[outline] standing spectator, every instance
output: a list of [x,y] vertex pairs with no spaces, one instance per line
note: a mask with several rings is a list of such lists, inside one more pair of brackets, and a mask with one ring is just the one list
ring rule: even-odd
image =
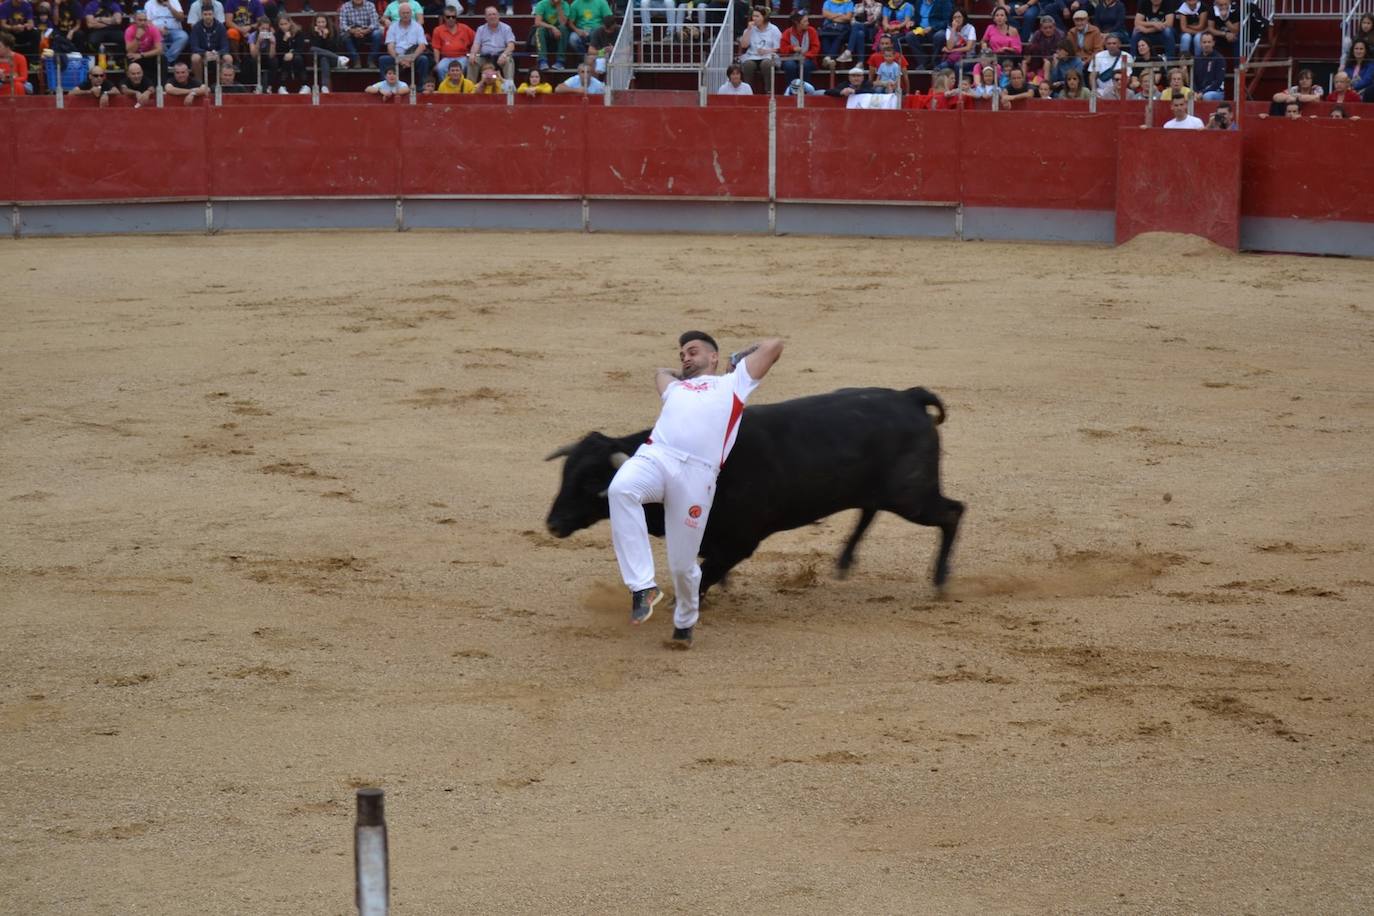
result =
[[446,71],[444,79],[437,84],[436,90],[438,94],[472,94],[476,92],[476,84],[467,78],[463,69],[456,67],[451,67]]
[[166,52],[167,61],[169,65],[179,59],[188,44],[189,38],[185,27],[186,17],[181,4],[181,0],[146,0],[144,10],[150,21],[161,33]]
[[1141,39],[1148,41],[1154,51],[1161,51],[1166,59],[1172,59],[1175,54],[1174,24],[1175,20],[1174,14],[1165,8],[1165,0],[1140,0],[1134,24],[1134,31],[1131,37],[1132,45],[1136,45]]
[[578,65],[577,72],[566,80],[555,89],[556,93],[577,93],[585,96],[596,95],[601,95],[605,93],[605,85],[592,74],[588,66],[585,62]]
[[1162,125],[1165,129],[1175,129],[1198,130],[1204,129],[1204,123],[1198,118],[1188,114],[1188,103],[1183,97],[1176,97],[1171,100],[1170,104],[1173,118]]
[[1174,67],[1169,70],[1168,85],[1160,95],[1161,99],[1170,101],[1176,98],[1188,99],[1194,95],[1193,90],[1185,85],[1185,73],[1181,67]]
[[1352,44],[1347,71],[1351,80],[1353,90],[1361,95],[1364,101],[1374,101],[1374,61],[1370,55],[1370,43],[1364,39],[1358,39]]
[[280,82],[278,90],[279,94],[288,94],[293,87],[299,94],[308,94],[310,89],[306,79],[306,68],[307,60],[310,55],[310,46],[306,35],[288,14],[283,12],[278,15],[276,46],[277,57],[276,68]]
[[260,18],[253,29],[246,38],[250,56],[255,63],[256,85],[263,92],[270,93],[281,87],[277,70],[277,37],[270,21],[265,16]]
[[938,60],[941,64],[953,68],[962,74],[967,68],[967,59],[971,59],[977,49],[977,37],[975,28],[967,22],[963,9],[956,9],[951,13],[949,27],[943,32],[939,42]]
[[364,92],[373,95],[380,95],[384,101],[390,102],[395,100],[395,98],[409,95],[410,91],[408,84],[399,80],[396,67],[393,65],[385,69],[383,79],[365,88]]
[[442,22],[432,30],[430,42],[436,60],[435,73],[442,82],[451,66],[456,64],[462,72],[466,72],[475,34],[471,28],[458,20],[458,8],[452,4],[445,8]]
[[1073,44],[1073,53],[1086,64],[1100,51],[1106,46],[1103,31],[1098,27],[1090,23],[1088,11],[1079,9],[1073,13],[1072,26],[1067,36]]
[[1178,48],[1183,56],[1192,56],[1200,52],[1200,38],[1206,32],[1209,15],[1201,0],[1183,0],[1176,12],[1179,36]]
[[346,0],[338,9],[338,26],[343,49],[347,56],[357,60],[360,66],[366,66],[371,62],[375,62],[382,52],[384,36],[377,10],[372,0]]
[[108,54],[106,47],[113,47],[122,51],[124,47],[125,17],[121,4],[115,0],[90,0],[84,10],[87,39],[91,49],[98,56]]
[[1049,15],[1041,15],[1038,29],[1024,45],[1025,66],[1033,72],[1046,72],[1053,61],[1055,53],[1066,35],[1058,29],[1053,17]]
[[1117,34],[1123,43],[1130,37],[1126,24],[1126,13],[1124,3],[1120,0],[1102,0],[1093,7],[1091,18],[1092,22],[1102,34],[1105,46],[1105,36],[1109,34]]
[[744,81],[742,68],[737,64],[731,64],[726,70],[726,81],[715,93],[719,95],[752,95],[753,91],[749,83]]
[[739,48],[742,53],[740,60],[746,82],[753,83],[756,76],[761,72],[768,88],[772,86],[774,69],[782,38],[781,32],[769,22],[769,17],[765,7],[756,7],[751,14],[751,22],[742,35],[739,42]]
[[[571,0],[568,17],[570,33],[568,39],[570,48],[578,55],[584,55],[593,48],[593,35],[607,19],[613,17],[613,12],[607,0]],[[703,2],[702,6],[703,12],[705,7]]]
[[32,4],[26,0],[5,0],[0,6],[0,34],[9,34],[14,40],[14,48],[17,53],[24,55],[37,56],[39,52],[39,43],[40,35]]
[[1297,84],[1274,95],[1273,99],[1275,103],[1286,104],[1290,102],[1309,103],[1322,101],[1323,89],[1315,84],[1313,72],[1309,69],[1303,69],[1298,72]]
[[1091,92],[1084,84],[1082,70],[1071,70],[1066,72],[1063,89],[1058,91],[1055,98],[1074,100],[1086,100],[1090,98]]
[[133,108],[140,108],[153,103],[156,90],[156,84],[155,80],[146,75],[141,64],[134,62],[128,65],[125,72],[124,78],[119,87],[121,94],[133,99]]
[[488,62],[482,65],[481,79],[476,83],[475,93],[489,95],[504,94],[514,89],[513,81],[502,78],[494,63]]
[[819,54],[819,38],[815,29],[809,25],[809,17],[803,13],[793,13],[790,18],[790,26],[783,34],[779,51],[782,62],[781,66],[785,80],[789,83],[798,78],[806,80],[816,68]]
[[1000,62],[1016,59],[1022,54],[1022,44],[1020,34],[1009,25],[1006,7],[996,7],[993,12],[993,22],[985,29],[982,39],[982,46],[985,51],[989,51],[997,56]]
[[468,78],[475,78],[482,65],[489,62],[493,63],[502,70],[507,80],[513,80],[514,66],[515,36],[510,26],[501,21],[496,6],[487,6],[484,11],[485,22],[475,31],[474,44],[474,53],[470,58],[468,68]]
[[1120,37],[1113,32],[1105,34],[1105,49],[1094,56],[1089,71],[1090,87],[1102,98],[1113,98],[1124,97],[1124,93],[1118,94],[1117,75],[1129,73],[1133,60],[1130,55],[1122,51]]
[[[124,30],[124,47],[127,60],[135,60],[147,62],[163,56],[164,49],[161,32],[151,24],[146,13],[141,9],[134,13],[131,24]],[[152,65],[155,70],[160,70],[160,65],[153,61]]]
[[951,0],[914,0],[914,24],[908,36],[918,67],[922,69],[933,68],[937,46],[936,41],[949,27],[952,9]]
[[1344,71],[1338,71],[1333,78],[1333,91],[1326,96],[1326,102],[1342,105],[1360,102],[1362,97],[1353,90],[1349,74]]
[[191,76],[189,66],[184,62],[178,62],[173,65],[170,79],[164,86],[164,95],[170,97],[181,97],[185,105],[191,105],[199,98],[208,95],[208,90],[202,83]]
[[553,85],[543,80],[541,71],[537,68],[531,68],[527,76],[527,80],[519,85],[516,90],[516,95],[523,95],[533,98],[553,93]]
[[1216,48],[1223,56],[1232,57],[1239,39],[1240,23],[1239,11],[1230,0],[1217,0],[1212,7],[1203,33],[1213,35]]
[[1200,39],[1200,51],[1194,62],[1195,91],[1199,93],[1204,100],[1219,100],[1225,97],[1227,74],[1226,60],[1215,49],[1215,38],[1210,33],[1204,33]]
[[14,96],[32,94],[32,87],[28,81],[27,59],[21,54],[14,53],[15,41],[13,34],[6,32],[0,32],[0,96]]
[[212,69],[207,71],[206,66],[215,67],[222,58],[229,53],[228,29],[222,22],[215,20],[212,7],[204,6],[200,12],[200,20],[192,26],[190,38],[191,68],[194,78],[206,82],[213,82],[217,78]]
[[538,0],[533,9],[534,22],[528,39],[528,46],[536,56],[540,68],[549,70],[551,58],[549,49],[551,45],[555,48],[552,59],[554,66],[562,70],[568,47],[568,41],[571,31],[567,5],[561,0]]
[[399,19],[388,27],[385,39],[387,53],[381,57],[380,67],[383,71],[394,66],[401,72],[411,75],[415,83],[422,85],[430,69],[430,57],[426,54],[427,42],[423,28],[413,17],[410,2],[401,2],[398,9]]
[[345,69],[351,61],[349,57],[340,53],[343,49],[342,43],[330,26],[328,16],[317,15],[307,42],[317,68],[320,93],[331,93],[333,69]]
[[71,90],[69,94],[74,97],[87,96],[95,97],[100,108],[107,108],[112,97],[117,97],[120,93],[117,85],[114,80],[108,79],[104,69],[98,66],[90,68],[86,81],[82,81],[77,87]]
[[257,30],[257,24],[266,17],[266,11],[261,0],[223,0],[229,39],[237,47],[242,47],[251,43],[252,37]]
[[1223,101],[1217,107],[1206,125],[1206,129],[1229,130],[1237,130],[1238,126],[1234,120],[1231,103]]
[[867,71],[861,66],[855,66],[849,70],[847,84],[842,87],[834,88],[825,91],[825,95],[844,98],[852,96],[873,93],[874,89],[867,79]]
[[822,6],[822,21],[818,31],[822,47],[823,63],[825,67],[833,69],[843,48],[847,50],[854,24],[854,0],[825,0]]

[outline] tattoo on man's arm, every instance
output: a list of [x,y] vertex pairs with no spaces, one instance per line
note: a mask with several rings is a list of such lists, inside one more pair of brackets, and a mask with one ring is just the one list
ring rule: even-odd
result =
[[750,354],[758,350],[759,344],[755,343],[744,349],[731,354],[730,358],[732,366],[737,366]]

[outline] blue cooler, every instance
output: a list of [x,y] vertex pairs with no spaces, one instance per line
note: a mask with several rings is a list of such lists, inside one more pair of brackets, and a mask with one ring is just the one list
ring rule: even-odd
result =
[[[65,66],[62,76],[62,86],[64,91],[70,91],[75,88],[86,79],[89,69],[89,61],[84,57],[77,59],[65,59]],[[57,84],[57,57],[43,59],[47,87],[50,92],[55,92]]]

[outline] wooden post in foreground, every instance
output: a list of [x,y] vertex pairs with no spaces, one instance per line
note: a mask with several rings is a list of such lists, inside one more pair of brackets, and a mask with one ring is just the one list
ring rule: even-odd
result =
[[360,916],[387,916],[389,905],[389,875],[387,837],[384,814],[384,792],[379,788],[365,788],[357,791],[357,811],[355,827],[355,844],[356,902]]

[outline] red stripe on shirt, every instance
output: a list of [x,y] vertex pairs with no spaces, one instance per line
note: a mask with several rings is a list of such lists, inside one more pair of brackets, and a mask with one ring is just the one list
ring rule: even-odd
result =
[[726,454],[726,448],[732,433],[735,429],[742,415],[744,404],[736,394],[732,398],[732,406],[730,416],[722,445],[722,452],[719,464],[722,467]]

